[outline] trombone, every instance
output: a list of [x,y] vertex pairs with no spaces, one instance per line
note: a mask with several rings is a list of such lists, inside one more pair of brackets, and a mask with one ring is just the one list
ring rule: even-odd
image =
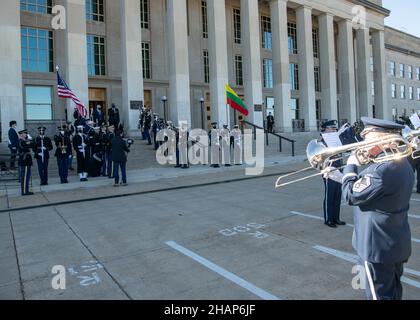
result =
[[407,126],[402,130],[402,131],[402,135],[410,144],[413,149],[412,158],[415,160],[420,158],[420,139],[419,141],[420,134],[420,129],[414,130]]
[[[324,144],[317,140],[313,140],[308,144],[306,152],[308,160],[311,166],[307,168],[285,175],[279,177],[276,182],[275,188],[279,188],[315,177],[323,174],[323,170],[331,166],[333,162],[343,159],[345,154],[353,153],[356,157],[361,165],[366,165],[370,163],[381,163],[401,159],[412,155],[413,151],[413,145],[405,138],[397,134],[389,134],[387,136],[367,141],[359,142],[343,146],[332,148],[327,148]],[[285,179],[310,170],[314,169],[322,171],[302,178],[284,182]],[[381,151],[380,155],[375,157],[369,151],[373,148],[377,148]],[[334,169],[339,170],[344,167]],[[420,135],[420,130],[418,134]]]

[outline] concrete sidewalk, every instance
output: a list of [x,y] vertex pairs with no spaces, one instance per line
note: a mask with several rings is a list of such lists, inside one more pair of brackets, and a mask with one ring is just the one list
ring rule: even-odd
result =
[[[32,182],[32,190],[35,194],[32,196],[22,197],[20,194],[20,186],[17,184],[2,185],[0,192],[0,210],[16,209],[37,206],[49,205],[58,203],[112,197],[145,192],[151,192],[163,189],[172,188],[177,188],[206,183],[213,183],[248,178],[253,178],[246,175],[246,165],[229,167],[213,168],[206,166],[191,166],[190,169],[181,169],[165,166],[158,168],[153,168],[130,170],[127,172],[129,187],[113,187],[114,180],[102,177],[92,178],[88,182],[82,183],[78,181],[77,177],[70,177],[70,184],[59,184],[58,178],[51,178],[48,186],[39,186],[39,180],[34,178]],[[303,167],[307,164],[305,156],[290,157],[278,156],[265,159],[265,168],[262,175],[269,175],[286,172],[290,172]]]

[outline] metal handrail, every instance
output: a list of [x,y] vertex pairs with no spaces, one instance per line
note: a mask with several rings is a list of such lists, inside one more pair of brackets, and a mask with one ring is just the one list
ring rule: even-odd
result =
[[296,141],[285,137],[276,133],[269,132],[266,128],[262,127],[252,123],[245,120],[243,120],[242,122],[244,125],[244,123],[249,125],[253,127],[254,133],[254,139],[256,139],[256,129],[260,129],[263,130],[266,136],[266,143],[267,147],[269,144],[269,140],[268,138],[269,134],[270,134],[279,138],[279,152],[282,152],[282,140],[284,140],[292,144],[292,157],[296,156],[295,155],[295,145]]

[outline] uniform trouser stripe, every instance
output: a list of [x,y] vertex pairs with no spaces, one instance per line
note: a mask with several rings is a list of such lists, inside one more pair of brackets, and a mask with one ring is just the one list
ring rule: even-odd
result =
[[25,195],[27,192],[27,168],[29,167],[25,166],[25,170],[23,183],[24,193]]
[[376,302],[377,298],[374,285],[372,276],[370,271],[369,266],[367,261],[365,261],[365,265],[366,273],[369,284],[370,290],[374,301],[375,300]]

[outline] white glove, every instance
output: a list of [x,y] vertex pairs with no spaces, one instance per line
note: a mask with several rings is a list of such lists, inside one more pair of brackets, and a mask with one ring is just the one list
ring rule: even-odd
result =
[[82,145],[82,147],[86,147],[87,146],[84,142]]
[[46,147],[42,147],[42,150],[47,150],[47,148]]
[[341,184],[342,182],[343,174],[336,168],[332,167],[328,167],[322,171],[323,176],[325,179],[329,179]]
[[352,165],[361,166],[361,164],[357,158],[353,153],[348,159],[347,161],[347,165]]

